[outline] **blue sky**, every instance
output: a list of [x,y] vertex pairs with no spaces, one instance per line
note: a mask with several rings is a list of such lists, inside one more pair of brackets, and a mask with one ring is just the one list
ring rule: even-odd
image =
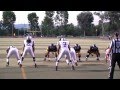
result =
[[[15,13],[16,17],[16,22],[14,23],[19,24],[27,24],[28,22],[27,16],[29,13],[36,12],[36,13],[39,18],[38,22],[39,20],[39,24],[41,24],[41,21],[43,21],[45,15],[45,11],[12,11]],[[68,23],[74,23],[72,24],[77,25],[77,15],[83,11],[68,11],[69,15]],[[99,18],[98,16],[94,15],[93,14],[94,18],[94,22],[93,22],[96,26],[98,24]],[[0,20],[2,20],[2,13],[4,12],[0,11]],[[93,12],[95,11],[90,11]]]

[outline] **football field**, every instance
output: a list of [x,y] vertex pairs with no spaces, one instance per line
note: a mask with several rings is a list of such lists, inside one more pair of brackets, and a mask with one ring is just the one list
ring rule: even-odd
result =
[[[50,61],[43,61],[44,59],[44,54],[45,56],[47,46],[51,44],[51,43],[58,44],[56,43],[60,40],[57,38],[43,38],[39,37],[41,38],[33,38],[35,42],[35,50],[36,62],[38,66],[36,69],[34,66],[34,64],[32,59],[29,54],[25,57],[23,63],[22,61],[23,67],[21,68],[19,68],[16,58],[14,58],[14,56],[10,58],[10,64],[7,68],[6,65],[6,50],[8,46],[12,45],[18,48],[20,53],[22,53],[23,47],[23,40],[26,38],[0,38],[0,79],[107,79],[108,77],[109,70],[108,69],[108,65],[105,61],[104,59],[105,55],[105,50],[108,46],[110,42],[111,41],[106,39],[88,38],[67,38],[70,42],[71,47],[75,45],[77,42],[81,47],[81,61],[83,62],[78,62],[78,66],[75,66],[75,71],[71,70],[71,66],[68,66],[66,63],[64,58],[61,59],[58,67],[58,71],[55,71],[55,60],[53,55],[51,53],[50,56]],[[93,57],[91,55],[88,59],[88,61],[85,60],[85,57],[90,46],[90,45],[94,45],[92,44],[96,44],[98,47],[100,51],[101,56],[100,57],[100,61],[98,61],[97,62],[95,54]],[[115,79],[120,79],[120,69],[119,71],[117,64],[116,66],[114,76]]]

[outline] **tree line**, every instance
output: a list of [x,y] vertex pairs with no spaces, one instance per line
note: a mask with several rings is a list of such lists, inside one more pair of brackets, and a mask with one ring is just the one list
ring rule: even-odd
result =
[[[36,34],[38,36],[52,37],[57,36],[63,35],[68,36],[98,36],[111,35],[113,32],[118,31],[119,31],[120,25],[120,11],[96,11],[93,13],[89,11],[82,11],[82,12],[78,14],[76,18],[78,23],[76,27],[73,23],[68,24],[69,15],[68,11],[45,11],[45,16],[40,26],[38,21],[40,16],[37,16],[37,14],[35,12],[29,13],[27,17],[29,22],[29,25],[30,29],[28,30],[20,30],[15,28],[14,24],[16,20],[16,16],[14,12],[12,11],[3,11],[2,18],[3,16],[3,20],[0,23],[0,36],[13,36],[14,34],[19,35],[23,35],[28,32],[32,32]],[[95,15],[99,16],[100,20],[98,25],[94,25],[93,22],[94,18],[93,15]],[[19,30],[19,34],[18,32]]]

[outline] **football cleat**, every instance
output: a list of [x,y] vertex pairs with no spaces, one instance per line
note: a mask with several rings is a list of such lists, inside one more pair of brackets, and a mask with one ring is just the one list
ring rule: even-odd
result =
[[69,66],[69,63],[66,64]]
[[46,59],[45,57],[43,61],[46,61]]
[[19,64],[20,68],[22,67],[22,64]]
[[9,66],[9,62],[8,63],[7,61],[6,66]]
[[58,66],[56,66],[56,72],[58,70]]
[[99,61],[99,58],[96,59]]
[[21,62],[18,62],[18,66],[20,63]]
[[35,68],[37,68],[37,64],[35,64]]
[[74,66],[72,66],[72,70],[75,70]]
[[75,65],[78,66],[77,62],[76,61]]

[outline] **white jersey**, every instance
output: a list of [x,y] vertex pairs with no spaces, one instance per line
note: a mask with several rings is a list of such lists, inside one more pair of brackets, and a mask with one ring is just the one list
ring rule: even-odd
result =
[[109,49],[106,49],[105,53],[107,54],[105,55],[109,54],[109,50],[111,49],[107,48]]
[[7,58],[13,56],[11,55],[15,55],[15,56],[19,61],[20,59],[19,52],[17,48],[12,46],[10,46],[9,49],[7,56]]
[[75,53],[76,55],[75,49],[74,51],[74,47],[73,49],[71,46],[70,51]]
[[24,43],[25,47],[30,46],[32,47],[34,43],[33,39],[32,41],[31,39],[31,43],[27,43],[27,40],[24,40]]
[[120,39],[116,40],[118,39],[113,39],[110,44],[110,48],[112,48],[112,53],[120,53]]
[[69,44],[69,41],[59,41],[59,46],[60,44],[61,49],[70,49],[68,48]]
[[28,53],[33,57],[35,57],[34,52],[32,47],[34,43],[33,39],[32,41],[31,39],[31,43],[27,43],[27,40],[24,40],[24,43],[25,47],[23,52],[22,57],[26,57],[24,56]]
[[57,59],[60,60],[65,54],[67,58],[67,59],[71,60],[71,58],[70,51],[68,47],[69,45],[69,41],[59,41],[60,48],[60,52]]
[[105,58],[106,60],[110,60],[110,56],[109,52],[110,48],[108,48],[107,50],[106,48],[105,54]]
[[12,51],[13,52],[18,52],[18,49],[16,47],[12,46],[9,47],[9,52],[8,53]]
[[71,46],[70,51],[71,58],[73,62],[77,62],[76,57],[76,53],[74,49],[74,47],[73,49]]
[[111,64],[111,54],[112,56],[111,51],[109,54],[110,48],[108,48],[107,50],[106,48],[105,55],[105,59],[108,63],[110,68]]

